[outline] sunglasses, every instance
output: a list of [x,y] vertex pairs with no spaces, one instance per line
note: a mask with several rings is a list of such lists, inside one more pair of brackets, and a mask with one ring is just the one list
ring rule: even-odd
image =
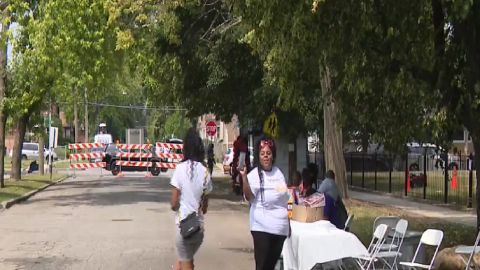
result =
[[266,140],[261,140],[260,143],[260,148],[263,148],[268,146],[271,150],[274,146],[274,141],[270,139],[264,139]]

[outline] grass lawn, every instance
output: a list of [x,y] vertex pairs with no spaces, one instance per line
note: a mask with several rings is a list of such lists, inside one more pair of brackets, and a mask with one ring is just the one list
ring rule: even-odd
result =
[[63,174],[53,174],[51,181],[49,174],[42,175],[36,174],[32,175],[28,175],[22,176],[22,180],[18,181],[8,180],[5,181],[5,188],[0,189],[0,202],[6,201],[12,199],[19,197],[29,192],[40,188],[46,185],[64,178],[67,176]]
[[[356,200],[346,200],[345,203],[349,213],[354,213],[354,219],[352,225],[352,232],[367,246],[371,240],[373,229],[373,223],[375,219],[380,216],[398,216],[409,221],[409,225],[408,230],[422,231],[429,228],[440,229],[444,231],[444,238],[441,248],[464,244],[472,245],[476,236],[475,228],[456,224],[437,219],[427,218],[409,213],[403,210],[391,207],[383,206]],[[231,189],[231,181],[229,176],[214,178],[214,190],[211,198],[225,199],[235,201],[240,201],[240,196],[233,195]],[[245,204],[245,212],[249,207]]]
[[398,216],[405,219],[409,222],[408,230],[418,231],[422,232],[428,228],[439,229],[444,232],[444,237],[441,248],[449,247],[461,244],[465,244],[472,245],[476,236],[476,231],[474,227],[471,227],[443,221],[443,220],[428,218],[412,214],[400,209],[393,208],[355,200],[346,200],[346,205],[349,212],[354,214],[354,219],[352,225],[352,231],[366,246],[371,239],[373,230],[373,223],[376,217],[381,216]]
[[[10,171],[12,166],[11,159],[10,157],[5,157],[4,160],[5,169],[6,171]],[[28,167],[33,160],[27,160],[23,159],[22,161],[21,159],[21,169],[28,168]]]

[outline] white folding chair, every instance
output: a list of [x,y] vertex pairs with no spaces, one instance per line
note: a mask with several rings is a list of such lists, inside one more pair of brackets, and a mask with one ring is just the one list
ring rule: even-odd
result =
[[359,260],[358,263],[361,268],[366,270],[371,269],[369,268],[375,269],[374,263],[377,259],[376,255],[377,255],[380,249],[380,247],[385,241],[386,233],[388,229],[388,225],[384,224],[379,224],[376,228],[373,234],[372,239],[367,249],[369,255],[366,257],[358,257]]
[[[388,266],[390,270],[398,269],[397,264],[397,258],[402,255],[400,251],[408,226],[408,221],[404,219],[400,219],[397,223],[395,227],[393,236],[392,241],[389,246],[387,251],[382,251],[382,247],[387,244],[383,244],[381,248],[376,257],[380,259],[384,262],[384,266]],[[391,264],[386,260],[393,259]]]
[[346,231],[350,231],[351,224],[353,220],[354,216],[354,214],[350,214],[347,219],[344,226],[344,230]]
[[[423,233],[418,245],[414,256],[411,262],[400,262],[401,265],[407,266],[407,269],[415,269],[419,268],[426,269],[432,269],[434,261],[443,238],[443,231],[439,230],[432,229],[428,229]],[[429,264],[428,265],[415,262],[420,248],[422,244],[435,247],[435,251]]]
[[[374,224],[373,226],[374,230],[379,224],[384,224],[388,225],[387,234],[387,236],[390,235],[395,232],[394,230],[397,224],[400,219],[400,217],[396,216],[379,216],[374,220]],[[380,251],[386,251],[390,250],[393,239],[392,238],[390,242],[386,237],[385,243],[380,246]]]
[[466,266],[465,270],[468,270],[475,269],[475,262],[473,262],[473,267],[471,266],[473,257],[475,254],[480,252],[480,247],[478,246],[480,241],[480,230],[476,238],[475,242],[473,246],[460,246],[455,249],[455,253],[463,255],[469,255],[468,260],[465,262]]

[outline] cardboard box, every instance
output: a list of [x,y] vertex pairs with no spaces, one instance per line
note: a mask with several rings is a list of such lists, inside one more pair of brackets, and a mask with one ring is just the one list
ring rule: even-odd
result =
[[295,205],[294,203],[292,211],[292,220],[308,223],[319,221],[324,219],[324,207],[309,207],[302,205]]

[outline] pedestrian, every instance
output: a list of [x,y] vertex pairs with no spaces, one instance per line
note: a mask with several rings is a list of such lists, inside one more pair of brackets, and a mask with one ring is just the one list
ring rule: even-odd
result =
[[194,256],[202,243],[204,236],[204,229],[203,220],[208,208],[208,198],[207,194],[213,190],[210,174],[203,163],[205,154],[202,141],[195,129],[192,128],[188,130],[185,138],[183,150],[184,158],[177,166],[175,171],[172,176],[170,183],[172,187],[171,192],[171,208],[175,213],[176,231],[175,240],[177,255],[176,270],[187,270],[194,269]]
[[[251,164],[250,163],[250,154],[248,150],[248,142],[245,136],[239,135],[233,145],[233,160],[231,165],[232,171],[233,190],[235,194],[240,195],[244,195],[242,194],[243,186],[243,181],[240,174],[239,169],[239,165],[243,165],[241,163],[247,168],[247,172],[250,171]],[[244,160],[240,161],[240,159],[242,156]]]
[[335,200],[337,200],[342,197],[335,182],[335,174],[332,170],[328,170],[325,174],[325,179],[323,180],[318,188],[318,192],[325,193],[326,193]]
[[288,206],[289,194],[286,181],[284,175],[278,167],[274,166],[276,154],[276,148],[274,140],[269,138],[262,138],[256,145],[254,152],[259,163],[257,167],[252,170],[247,174],[247,169],[245,168],[241,171],[243,182],[243,190],[245,198],[250,202],[250,228],[254,244],[254,253],[256,270],[273,270],[280,256],[284,242],[289,232]]
[[338,228],[343,230],[345,222],[339,218],[339,210],[334,198],[332,198],[329,194],[325,193],[317,192],[313,187],[315,180],[315,171],[312,171],[312,167],[307,167],[302,170],[302,178],[303,190],[300,195],[300,202],[305,205],[310,206],[316,203],[320,202],[324,202],[324,209],[323,213],[324,215],[324,219],[327,220]]
[[211,176],[213,172],[213,168],[214,164],[216,164],[215,160],[214,151],[214,146],[211,142],[208,147],[207,154],[207,161],[208,169]]
[[348,217],[348,213],[344,203],[343,204],[342,196],[335,181],[335,174],[332,170],[328,170],[325,175],[326,177],[319,186],[318,191],[319,192],[327,194],[334,199],[336,209],[337,213],[337,217],[334,224],[338,227],[345,223]]

